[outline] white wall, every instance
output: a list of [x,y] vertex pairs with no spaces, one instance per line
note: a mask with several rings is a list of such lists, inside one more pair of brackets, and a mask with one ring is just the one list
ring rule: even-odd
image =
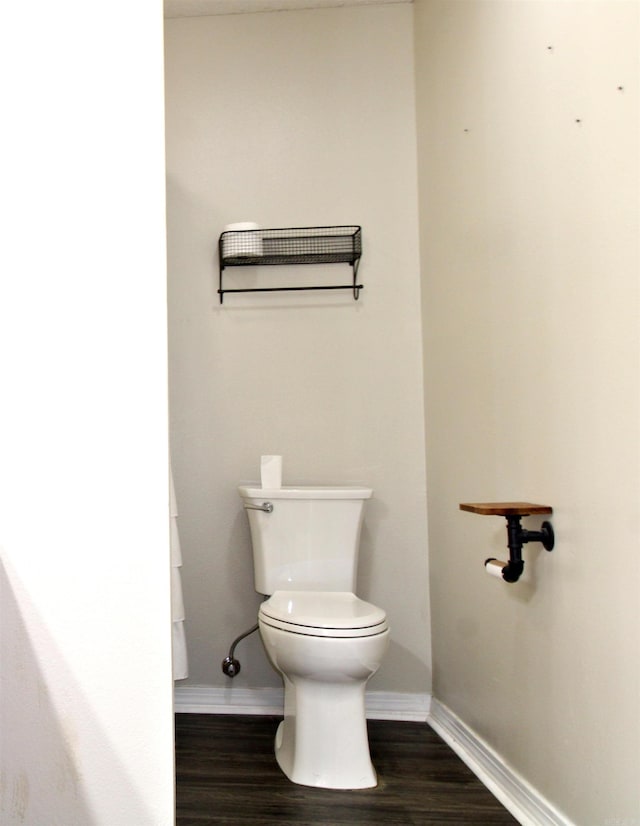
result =
[[[254,623],[259,598],[254,592],[248,526],[235,489],[239,481],[258,478],[260,454],[283,454],[285,483],[369,483],[376,491],[367,508],[362,542],[359,593],[388,610],[394,640],[386,661],[370,686],[380,691],[426,693],[430,688],[430,635],[428,611],[426,518],[412,35],[412,10],[409,5],[350,8],[171,20],[166,22],[167,139],[172,450],[179,508],[191,685],[228,687],[230,699],[236,689],[279,686],[256,637],[243,642],[236,652],[243,670],[232,684],[219,667],[233,638]],[[267,227],[361,223],[364,251],[359,276],[366,287],[356,303],[349,293],[285,293],[227,296],[221,308],[217,294],[217,239],[227,222],[254,220]],[[263,269],[235,277],[264,285],[292,275],[291,271]],[[349,267],[321,267],[320,274],[298,269],[293,277],[350,278]]]
[[[417,0],[416,27],[429,490],[431,591],[433,604],[434,694],[483,738],[538,791],[580,826],[638,822],[639,723],[639,488],[638,123],[638,2],[508,2]],[[517,499],[553,505],[557,544],[550,555],[538,545],[525,548],[526,574],[512,587],[485,575],[483,559],[506,553],[504,520],[461,513],[458,503]]]
[[173,823],[173,733],[169,590],[166,359],[166,306],[161,7],[153,0],[131,5],[116,1],[106,10],[71,2],[51,4],[37,1],[4,9],[0,45],[4,129],[0,140],[3,228],[0,291],[2,426],[0,433],[0,604],[1,616],[0,821],[4,824],[84,826],[163,826]]

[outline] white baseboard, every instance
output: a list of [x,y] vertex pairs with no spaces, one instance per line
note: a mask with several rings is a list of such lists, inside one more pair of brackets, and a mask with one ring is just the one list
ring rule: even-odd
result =
[[[209,686],[176,685],[174,689],[174,708],[177,713],[272,715],[281,715],[283,711],[283,688],[241,688],[233,686],[221,688]],[[365,694],[365,711],[368,719],[425,722],[429,716],[430,695],[426,693],[414,694],[370,691]]]
[[396,692],[368,691],[365,695],[365,711],[367,719],[380,720],[392,720],[418,722],[426,722],[429,715],[431,700],[431,695],[427,693],[404,693]]
[[431,702],[428,722],[431,726],[515,818],[524,826],[576,826],[559,812],[541,795],[517,773],[508,767],[497,753],[468,727],[449,709],[433,697]]
[[176,713],[217,714],[262,715],[283,715],[283,690],[279,688],[261,688],[251,689],[232,686],[221,688],[210,686],[186,685],[175,685],[174,690],[174,709]]

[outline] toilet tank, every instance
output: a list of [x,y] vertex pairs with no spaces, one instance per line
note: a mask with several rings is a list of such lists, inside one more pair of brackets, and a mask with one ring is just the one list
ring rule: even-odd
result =
[[[267,596],[279,590],[355,591],[359,542],[365,500],[372,496],[373,490],[363,487],[319,487],[287,486],[277,489],[264,489],[258,486],[242,485],[238,489],[248,516],[253,549],[255,590]],[[274,507],[271,512],[246,507],[268,503]]]

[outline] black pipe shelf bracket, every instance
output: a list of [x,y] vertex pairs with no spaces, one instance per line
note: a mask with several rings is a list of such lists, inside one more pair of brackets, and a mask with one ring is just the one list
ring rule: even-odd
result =
[[[227,230],[221,234],[218,242],[219,262],[219,300],[222,305],[226,293],[291,291],[310,290],[351,290],[356,301],[363,286],[357,282],[357,274],[362,251],[362,234],[360,225],[271,229]],[[346,263],[352,267],[352,283],[335,285],[317,284],[306,286],[288,286],[227,288],[223,287],[223,273],[226,268],[283,265],[329,264]]]
[[553,550],[555,542],[553,527],[549,521],[543,521],[540,531],[531,531],[522,527],[520,519],[524,516],[552,513],[552,507],[545,505],[540,505],[524,502],[501,502],[499,503],[463,503],[459,506],[461,510],[483,515],[500,515],[505,517],[507,521],[507,531],[509,554],[508,563],[491,557],[485,560],[485,568],[490,574],[501,577],[507,582],[512,583],[517,582],[524,570],[524,562],[522,558],[522,546],[529,542],[540,542],[547,551]]

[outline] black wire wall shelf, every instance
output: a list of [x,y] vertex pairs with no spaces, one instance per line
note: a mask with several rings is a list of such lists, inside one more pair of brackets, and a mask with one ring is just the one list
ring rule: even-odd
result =
[[[357,273],[362,251],[361,226],[329,226],[318,227],[271,229],[229,230],[222,233],[219,239],[219,298],[222,305],[226,293],[320,290],[353,290],[353,299],[358,300],[362,284],[357,283]],[[223,271],[228,267],[323,264],[346,263],[352,267],[352,283],[333,285],[317,284],[306,286],[290,286],[223,288]]]

